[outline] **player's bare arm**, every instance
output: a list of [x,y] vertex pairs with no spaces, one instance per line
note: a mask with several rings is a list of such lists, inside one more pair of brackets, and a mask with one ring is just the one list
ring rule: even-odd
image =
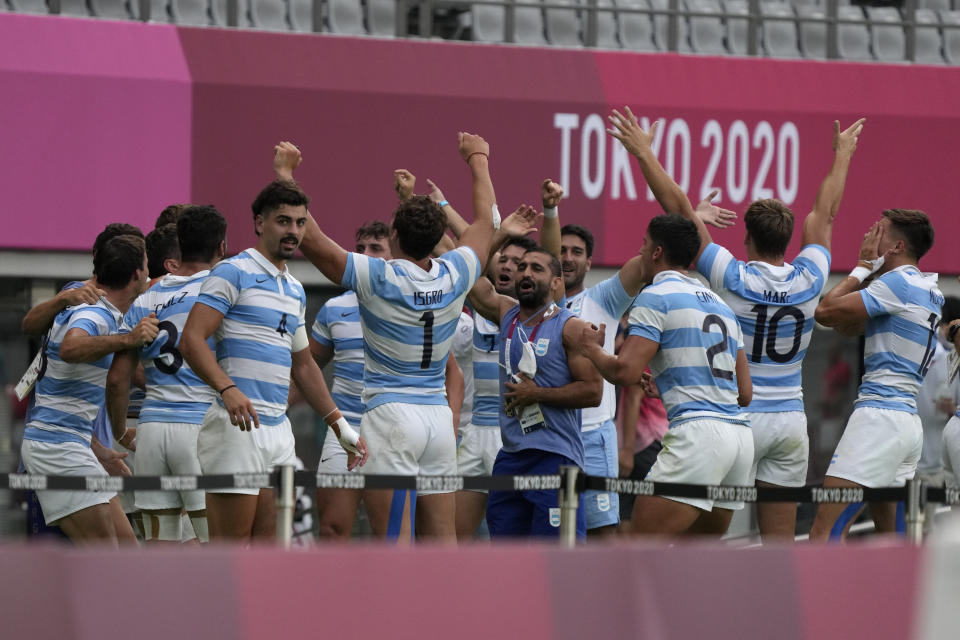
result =
[[335,351],[332,346],[322,344],[317,341],[311,336],[309,339],[309,348],[312,356],[320,369],[322,369],[334,359]]
[[540,243],[543,248],[559,259],[561,251],[561,226],[558,213],[558,207],[564,193],[563,187],[548,177],[541,184],[541,199],[544,215],[540,239]]
[[461,156],[467,164],[471,172],[472,180],[472,198],[474,210],[474,222],[460,235],[460,244],[471,247],[481,262],[481,271],[486,268],[485,260],[488,255],[494,229],[493,221],[496,198],[489,170],[489,144],[480,136],[460,131],[458,135],[458,146]]
[[182,332],[179,349],[190,367],[201,379],[218,393],[233,424],[243,430],[248,431],[255,427],[259,429],[259,418],[250,400],[221,368],[206,341],[222,323],[223,315],[217,310],[202,303],[196,303],[192,308]]
[[154,313],[147,317],[143,318],[130,333],[121,335],[92,336],[82,329],[75,328],[68,331],[61,345],[59,355],[62,360],[69,363],[84,363],[96,361],[114,352],[129,349],[137,348],[152,341],[158,335],[158,322]]
[[108,415],[114,438],[122,445],[131,450],[135,450],[135,428],[126,428],[126,421],[130,394],[131,382],[138,365],[138,352],[132,349],[116,353],[113,359],[107,376],[106,391],[106,399]]
[[598,406],[602,400],[603,386],[601,377],[596,369],[580,352],[579,344],[582,328],[588,324],[573,317],[565,323],[563,331],[563,343],[567,356],[567,364],[573,381],[560,387],[541,387],[521,373],[517,383],[508,382],[504,384],[507,390],[504,394],[505,406],[508,412],[517,411],[525,406],[537,403],[552,406],[566,408],[581,408]]
[[657,342],[638,336],[628,336],[624,342],[618,355],[609,354],[601,347],[605,329],[604,324],[597,328],[584,322],[585,326],[581,330],[580,348],[582,353],[598,370],[605,379],[615,384],[624,386],[628,385],[639,384],[650,361],[656,353],[659,346]]
[[511,297],[497,293],[492,283],[486,277],[480,277],[468,294],[468,300],[475,311],[485,318],[499,325],[504,314],[511,308],[517,304],[517,300]]
[[66,308],[83,304],[96,304],[101,297],[105,296],[106,292],[95,285],[92,280],[88,280],[82,286],[71,289],[62,290],[54,297],[31,308],[22,320],[21,329],[26,335],[39,336],[45,333],[52,325],[56,315]]
[[819,244],[830,250],[833,223],[841,201],[847,175],[852,158],[857,146],[858,139],[867,118],[861,118],[842,132],[838,121],[833,121],[833,140],[834,158],[831,168],[821,184],[814,203],[813,209],[804,221],[802,235],[802,245]]
[[447,360],[445,371],[445,387],[448,405],[452,413],[454,434],[458,434],[459,428],[459,420],[464,400],[465,393],[464,378],[463,373],[456,360],[451,354]]
[[312,409],[326,420],[329,427],[333,430],[341,444],[348,454],[348,470],[365,464],[369,455],[366,443],[345,421],[330,394],[321,372],[308,348],[303,348],[291,354],[291,376]]
[[878,254],[878,248],[883,230],[879,223],[875,223],[865,235],[861,248],[857,268],[827,293],[815,310],[815,320],[826,327],[849,327],[864,323],[869,316],[859,291],[865,278],[878,270],[883,262]]
[[752,381],[749,370],[749,366],[743,348],[737,351],[735,370],[738,388],[738,405],[742,407],[748,406],[752,400]]

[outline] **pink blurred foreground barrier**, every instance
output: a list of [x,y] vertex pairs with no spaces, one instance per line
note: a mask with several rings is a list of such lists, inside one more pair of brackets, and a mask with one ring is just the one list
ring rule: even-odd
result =
[[[737,550],[715,544],[663,545],[628,543],[565,550],[536,545],[394,548],[369,545],[329,546],[291,553],[273,549],[135,550],[116,552],[58,547],[16,545],[0,548],[0,613],[6,637],[95,639],[103,637],[105,624],[118,633],[127,629],[143,640],[179,636],[245,639],[279,637],[523,639],[654,638],[662,640],[772,638],[787,640],[834,638],[871,640],[913,637],[924,549],[893,542],[827,547],[813,545]],[[103,614],[103,602],[111,602],[110,615]]]

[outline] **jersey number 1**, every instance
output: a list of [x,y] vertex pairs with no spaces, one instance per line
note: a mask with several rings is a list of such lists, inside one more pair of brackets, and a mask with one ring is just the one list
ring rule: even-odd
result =
[[420,368],[425,369],[430,367],[432,360],[433,338],[434,314],[432,311],[425,311],[422,315],[420,319],[424,323],[423,334],[423,350]]

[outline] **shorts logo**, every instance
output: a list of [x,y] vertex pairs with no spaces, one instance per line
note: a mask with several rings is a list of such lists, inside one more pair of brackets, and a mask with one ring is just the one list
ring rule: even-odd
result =
[[534,348],[536,355],[542,357],[546,355],[548,351],[550,340],[549,338],[541,338],[535,343]]
[[598,510],[602,512],[606,512],[610,510],[610,497],[608,493],[601,493],[597,495],[597,506]]
[[551,526],[555,528],[560,526],[560,507],[554,508],[549,508],[549,522]]

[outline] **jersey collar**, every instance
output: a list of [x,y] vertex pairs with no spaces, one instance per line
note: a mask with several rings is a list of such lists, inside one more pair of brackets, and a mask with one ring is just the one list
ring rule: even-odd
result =
[[285,263],[284,270],[280,270],[258,251],[254,248],[249,248],[246,251],[257,264],[272,277],[276,278],[281,275],[286,278],[289,273],[288,267]]

